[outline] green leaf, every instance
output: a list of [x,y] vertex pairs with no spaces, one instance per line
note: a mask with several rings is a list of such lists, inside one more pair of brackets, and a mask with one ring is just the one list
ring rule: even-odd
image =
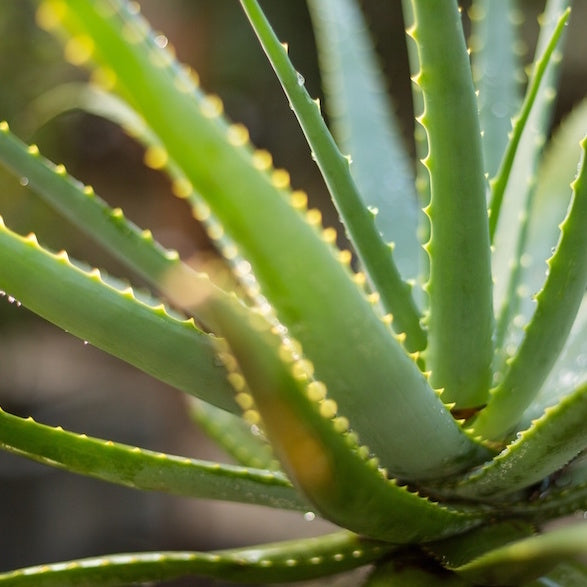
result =
[[414,25],[408,33],[416,40],[421,68],[415,79],[422,91],[425,109],[419,120],[427,132],[429,152],[425,162],[430,174],[431,188],[431,202],[427,209],[431,224],[431,238],[426,246],[430,259],[430,278],[426,286],[430,302],[426,320],[429,332],[428,346],[425,352],[426,368],[430,370],[432,386],[443,389],[442,399],[446,402],[454,402],[457,408],[478,407],[486,403],[491,377],[493,315],[492,315],[490,254],[483,166],[477,105],[457,1],[445,1],[430,11],[429,2],[413,0]]
[[444,568],[453,570],[457,569],[496,549],[520,539],[534,535],[534,528],[526,522],[520,521],[507,521],[487,525],[458,536],[451,537],[442,541],[426,544],[423,548],[440,562]]
[[351,171],[366,206],[378,210],[375,223],[383,238],[394,243],[393,256],[404,279],[416,280],[420,277],[421,249],[417,236],[418,218],[418,199],[415,191],[413,174],[404,143],[386,91],[386,83],[365,21],[356,0],[310,0],[308,4],[315,31],[327,109],[337,141],[343,151],[352,156]]
[[514,1],[475,0],[469,12],[472,25],[472,33],[469,40],[472,52],[473,76],[478,91],[479,113],[486,173],[491,177],[495,175],[508,143],[508,136],[511,130],[511,121],[518,109],[520,100],[519,83],[520,67],[516,44],[518,20],[521,16],[516,10]]
[[[414,139],[417,159],[416,166],[416,187],[421,207],[427,206],[430,201],[430,177],[424,161],[428,153],[428,144],[426,132],[421,124],[416,124],[414,130]],[[414,115],[417,122],[424,111],[424,105],[421,87],[414,80],[420,70],[420,62],[416,43],[408,32],[406,39],[408,58],[412,82],[411,86]],[[402,0],[402,9],[404,24],[407,32],[414,26],[414,17],[411,0]],[[420,225],[418,231],[420,243],[426,242],[429,238],[429,223],[421,218]],[[425,279],[428,273],[427,268],[422,274],[421,279]]]
[[523,433],[518,433],[518,437],[506,449],[487,464],[473,472],[460,482],[455,491],[457,495],[474,499],[493,499],[539,482],[561,468],[587,447],[587,382],[554,406],[547,408],[545,414]]
[[[172,272],[181,274],[183,287],[200,295],[213,295],[227,298],[228,294],[210,282],[208,275],[197,272],[181,261],[177,252],[166,250],[154,240],[150,230],[142,230],[126,219],[120,208],[113,209],[97,196],[91,186],[85,186],[67,174],[63,165],[56,165],[41,156],[36,145],[27,146],[11,133],[5,122],[0,125],[0,160],[17,176],[26,178],[27,184],[49,204],[126,265],[168,296],[177,298],[166,278]],[[134,124],[134,120],[129,120],[133,112],[121,102],[110,99],[102,109],[116,109],[128,124]],[[133,132],[145,132],[133,125]],[[197,316],[205,323],[206,316]],[[148,136],[144,136],[145,141],[153,140]],[[94,100],[101,96],[92,94]]]
[[164,581],[196,575],[243,582],[264,584],[285,581],[296,581],[322,577],[350,570],[368,564],[389,552],[395,547],[362,539],[347,532],[340,532],[315,538],[303,539],[238,549],[208,552],[164,552],[119,554],[38,566],[0,574],[0,584],[12,587],[77,587],[81,585],[90,585],[98,587],[116,586],[156,581]]
[[308,505],[295,491],[283,474],[263,470],[227,465],[165,454],[90,437],[39,424],[30,419],[20,418],[0,410],[0,448],[51,466],[144,491],[157,491],[183,496],[239,502],[303,511],[307,511]]
[[559,47],[564,36],[564,24],[567,20],[569,0],[549,0],[542,24],[534,68],[519,115],[514,121],[512,135],[497,175],[490,183],[491,191],[489,222],[491,239],[494,246],[492,258],[493,274],[495,278],[494,293],[494,304],[498,319],[496,338],[496,349],[501,348],[506,327],[517,311],[518,297],[516,293],[521,271],[520,266],[527,236],[528,213],[532,210],[538,164],[546,138],[556,94],[556,86],[562,55]]
[[454,568],[455,572],[467,579],[477,583],[488,585],[505,585],[520,584],[535,579],[548,572],[559,563],[587,553],[587,523],[563,526],[564,527],[510,543],[490,551],[466,564]]
[[[525,500],[513,503],[508,503],[507,508],[508,515],[519,516],[543,525],[547,520],[574,514],[579,511],[587,509],[587,475],[583,466],[582,475],[578,475],[579,479],[567,474],[567,470],[563,470],[562,474],[556,475],[552,481],[547,479],[535,493],[535,498],[531,500]],[[572,468],[572,464],[567,468]]]
[[[581,154],[581,143],[587,127],[587,100],[585,100],[566,118],[554,134],[539,168],[536,192],[533,198],[532,207],[528,212],[528,234],[524,252],[520,260],[521,272],[517,293],[519,308],[518,313],[508,326],[508,330],[503,346],[504,356],[513,355],[523,336],[523,327],[528,323],[535,309],[535,302],[532,294],[540,290],[545,279],[546,261],[552,254],[560,235],[559,225],[564,219],[569,204],[568,187],[570,180],[574,177]],[[579,357],[581,353],[577,352],[575,356]]]
[[252,426],[240,417],[236,415],[199,400],[193,398],[190,402],[190,414],[199,427],[241,465],[270,470],[279,470],[279,464],[274,455],[270,445],[262,435],[261,429],[254,427],[255,433],[251,432]]
[[[176,64],[170,52],[158,46],[145,21],[115,1],[110,11],[103,12],[86,3],[67,4],[61,22],[76,31],[74,41],[79,43],[91,36],[93,53],[123,90],[165,144],[170,158],[179,164],[195,189],[203,196],[226,234],[239,243],[239,253],[251,263],[263,295],[275,307],[277,318],[288,330],[286,335],[301,342],[304,354],[312,358],[318,378],[325,381],[353,427],[392,471],[410,478],[444,474],[463,468],[471,457],[481,459],[485,453],[460,430],[418,369],[353,280],[347,269],[336,260],[337,252],[324,241],[331,238],[316,230],[320,220],[315,210],[308,213],[308,221],[288,202],[290,197],[299,208],[302,197],[285,189],[287,174],[278,170],[261,173],[269,164],[266,154],[254,153],[243,138],[242,127],[229,126],[219,114],[219,101],[202,95],[189,76]],[[196,216],[204,220],[209,212],[201,207]],[[329,302],[332,291],[337,291],[337,305]],[[367,389],[373,400],[366,404],[363,399]]]
[[489,404],[474,421],[472,430],[486,438],[498,439],[508,433],[515,425],[538,392],[560,353],[571,329],[583,298],[587,282],[587,187],[585,155],[587,144],[586,137],[582,142],[583,155],[578,175],[572,185],[573,194],[568,214],[561,226],[561,236],[556,251],[548,263],[549,273],[543,288],[536,297],[537,307],[516,355],[510,361],[504,379],[492,392]]
[[[316,161],[326,181],[333,199],[367,274],[379,296],[384,309],[395,317],[392,324],[397,333],[405,333],[405,346],[411,352],[422,350],[426,344],[425,334],[420,324],[420,315],[411,294],[411,287],[402,280],[393,258],[392,248],[383,241],[373,217],[356,187],[350,173],[349,162],[339,151],[324,122],[316,103],[309,96],[303,85],[299,83],[299,75],[289,61],[286,49],[277,38],[256,0],[241,0],[242,5],[257,35],[275,70],[303,130]],[[413,237],[414,253],[418,250],[414,231]],[[406,227],[416,226],[414,221]],[[372,142],[369,149],[376,149]]]
[[306,360],[292,358],[289,363],[283,363],[284,349],[280,340],[271,327],[260,315],[255,318],[219,304],[216,308],[216,327],[226,339],[259,410],[264,427],[286,471],[323,517],[362,535],[397,543],[427,540],[461,531],[479,524],[487,514],[481,509],[464,506],[442,506],[421,497],[387,478],[377,459],[349,428],[349,421],[338,410],[336,402],[329,398],[324,383],[314,379],[312,365]]
[[422,555],[418,556],[400,555],[396,556],[392,553],[391,559],[378,565],[365,583],[364,587],[472,587],[471,583],[452,573],[448,572],[439,566],[435,567],[430,560]]
[[73,265],[64,252],[53,254],[41,248],[33,235],[23,237],[9,230],[0,220],[0,288],[37,314],[76,336],[109,353],[116,356],[158,379],[226,409],[238,411],[232,388],[226,379],[226,372],[216,357],[215,338],[197,329],[192,320],[182,320],[171,316],[162,305],[154,307],[138,300],[130,287],[121,291],[104,282],[98,270],[85,271]]
[[95,239],[114,255],[127,263],[130,267],[152,283],[157,283],[165,273],[179,261],[178,254],[164,249],[154,241],[150,231],[142,231],[125,219],[121,209],[114,210],[96,195],[91,187],[85,186],[68,174],[62,165],[58,166],[41,156],[36,145],[28,146],[11,133],[7,125],[3,122],[0,132],[0,161],[17,176],[26,178],[27,184],[55,209]]
[[544,576],[534,582],[529,583],[526,587],[582,587],[587,581],[587,566],[577,561],[572,561],[559,564],[554,569]]

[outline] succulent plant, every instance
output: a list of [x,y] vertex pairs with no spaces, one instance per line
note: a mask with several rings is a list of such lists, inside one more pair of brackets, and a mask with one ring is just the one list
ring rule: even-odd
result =
[[175,195],[186,200],[218,249],[233,277],[197,272],[65,171],[13,136],[6,122],[0,126],[0,160],[31,188],[152,286],[153,298],[27,237],[0,225],[0,290],[47,320],[194,397],[200,421],[223,446],[237,446],[238,466],[172,456],[92,438],[0,411],[0,445],[4,449],[47,464],[133,488],[312,512],[341,527],[339,533],[226,551],[116,554],[1,573],[0,585],[115,585],[201,574],[241,582],[285,582],[324,577],[372,564],[366,585],[576,585],[586,583],[587,524],[579,519],[554,528],[549,521],[587,509],[587,380],[585,376],[587,317],[587,182],[584,159],[587,110],[581,105],[562,127],[546,156],[542,155],[554,98],[569,1],[548,0],[526,94],[520,98],[512,2],[474,1],[470,11],[472,30],[469,55],[457,2],[404,1],[417,123],[416,146],[421,162],[413,171],[386,100],[381,74],[358,5],[351,0],[309,0],[335,139],[256,0],[240,0],[244,11],[282,85],[338,211],[352,249],[339,248],[335,229],[323,228],[320,211],[307,208],[307,194],[291,188],[289,173],[273,167],[270,153],[252,148],[245,126],[227,122],[219,97],[203,93],[193,72],[177,63],[165,36],[154,34],[134,3],[117,0],[44,0],[38,5],[37,23],[63,39],[67,60],[93,71],[83,106],[115,121],[145,146],[147,163],[170,174]]

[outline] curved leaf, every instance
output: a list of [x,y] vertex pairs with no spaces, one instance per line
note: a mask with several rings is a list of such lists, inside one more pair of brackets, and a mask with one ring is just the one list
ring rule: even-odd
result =
[[559,564],[550,572],[536,581],[530,583],[525,587],[579,587],[587,582],[587,565],[581,563],[577,561],[572,561]]
[[483,509],[464,506],[444,506],[430,501],[387,479],[386,474],[368,448],[359,444],[356,434],[349,430],[349,420],[338,409],[336,402],[327,396],[326,386],[313,378],[313,369],[308,360],[292,358],[288,364],[282,361],[285,349],[278,337],[260,315],[253,320],[243,312],[237,313],[219,303],[216,307],[216,327],[226,339],[258,408],[263,425],[285,469],[322,516],[359,534],[396,543],[428,540],[462,531],[479,524],[488,515]]
[[0,289],[4,290],[34,312],[67,331],[101,349],[124,360],[156,378],[184,391],[229,410],[238,411],[232,388],[226,379],[226,372],[216,357],[215,339],[196,328],[192,320],[182,320],[172,317],[162,305],[154,307],[138,300],[130,287],[122,291],[106,284],[97,270],[87,272],[73,265],[64,252],[53,254],[40,247],[34,235],[23,237],[7,229],[0,217]]
[[315,31],[327,107],[337,140],[343,151],[352,154],[351,170],[366,206],[378,210],[374,223],[385,240],[394,242],[393,256],[404,279],[416,280],[420,277],[421,249],[417,236],[418,218],[418,200],[414,185],[415,181],[404,143],[386,91],[386,85],[365,20],[356,0],[310,0],[308,4]]
[[[411,295],[411,287],[402,280],[394,259],[395,252],[383,239],[373,219],[373,214],[365,204],[350,174],[349,162],[338,150],[315,103],[299,81],[299,75],[290,63],[286,49],[277,39],[256,0],[241,0],[242,5],[272,64],[283,86],[328,186],[334,201],[364,267],[380,299],[383,308],[394,316],[393,327],[398,333],[405,333],[405,346],[411,352],[422,350],[426,345],[425,333],[420,324],[420,314]],[[415,228],[412,237],[414,255],[418,256],[418,249]],[[414,222],[408,223],[407,229],[415,226],[415,214]],[[401,224],[407,220],[403,217],[397,221]],[[369,148],[376,149],[371,141]],[[363,103],[362,107],[365,112],[367,107]],[[402,251],[406,248],[402,242]]]
[[[542,33],[541,44],[545,44],[544,51],[535,62],[533,74],[519,115],[515,121],[511,138],[509,142],[497,175],[492,181],[492,198],[490,204],[490,230],[492,241],[497,227],[504,195],[509,183],[517,180],[515,187],[520,188],[521,178],[511,175],[517,153],[519,157],[531,155],[534,160],[534,164],[526,162],[527,168],[526,173],[531,172],[538,154],[538,145],[533,149],[529,149],[524,145],[520,145],[525,130],[534,135],[540,131],[529,122],[530,116],[535,105],[540,112],[534,115],[542,119],[541,128],[546,125],[548,118],[547,114],[551,105],[552,100],[548,98],[546,86],[552,85],[553,81],[554,70],[559,60],[554,60],[553,55],[559,43],[570,14],[570,8],[563,9],[570,3],[564,0],[550,3],[551,11],[556,14],[553,9],[557,4],[563,8],[559,9],[562,14],[556,16],[553,23],[546,20]],[[537,55],[540,50],[540,45],[537,49]]]
[[459,568],[498,548],[524,538],[531,536],[535,533],[534,528],[529,523],[520,521],[506,521],[487,525],[458,536],[451,537],[445,540],[424,545],[423,549],[436,558],[441,565],[447,569],[454,570]]
[[190,402],[190,415],[200,428],[240,464],[249,467],[262,468],[270,471],[279,470],[279,464],[274,455],[271,446],[262,435],[259,428],[248,423],[241,417],[216,407],[208,403],[193,398]]
[[346,532],[342,532],[315,538],[296,540],[247,548],[208,552],[155,552],[120,554],[38,566],[0,574],[0,585],[9,585],[13,587],[76,587],[86,585],[101,587],[170,580],[176,578],[198,575],[241,582],[266,584],[277,581],[296,581],[326,576],[356,568],[368,564],[392,550],[392,546],[365,540]]
[[473,587],[471,583],[456,575],[447,572],[439,566],[436,569],[429,559],[422,556],[401,556],[393,557],[391,559],[378,565],[374,570],[363,587]]
[[486,465],[467,476],[454,490],[457,495],[474,499],[493,499],[539,482],[561,468],[587,447],[587,382],[555,406],[548,408],[543,416],[527,430],[518,434],[517,439]]
[[0,411],[0,448],[51,466],[144,491],[158,491],[178,495],[209,499],[224,500],[304,511],[308,511],[308,504],[300,498],[283,474],[263,470],[232,466],[160,453],[77,434],[37,423],[30,418],[25,419]]
[[472,25],[472,31],[470,39],[474,80],[478,91],[479,113],[486,173],[491,177],[495,175],[508,143],[508,136],[511,130],[511,121],[518,109],[520,100],[519,84],[520,64],[516,49],[517,26],[514,1],[475,0],[469,12]]
[[442,399],[446,402],[454,402],[457,408],[479,407],[486,403],[491,377],[493,318],[492,314],[490,252],[483,166],[477,105],[457,1],[445,1],[430,11],[429,1],[413,0],[414,24],[409,33],[416,41],[421,69],[414,80],[422,90],[425,110],[419,120],[427,132],[429,152],[424,162],[430,173],[431,201],[426,210],[431,222],[431,237],[426,247],[430,260],[430,278],[425,288],[429,296],[429,311],[426,318],[428,329],[428,346],[425,352],[426,368],[430,370],[432,386],[443,389]]
[[[176,64],[170,52],[158,46],[145,21],[116,1],[109,4],[112,10],[100,10],[88,3],[67,4],[56,20],[76,31],[78,41],[91,37],[92,52],[126,95],[132,93],[132,104],[144,115],[169,151],[169,155],[182,169],[222,225],[217,227],[239,244],[239,252],[251,263],[264,295],[276,310],[278,320],[288,328],[288,335],[299,340],[315,365],[317,376],[326,381],[354,428],[390,469],[412,478],[462,469],[472,454],[482,458],[483,451],[463,433],[426,382],[418,368],[378,316],[364,294],[336,258],[337,253],[328,243],[331,237],[316,230],[320,215],[311,210],[306,219],[286,200],[289,195],[299,208],[305,197],[287,190],[288,176],[280,170],[271,170],[271,174],[258,172],[272,167],[266,153],[252,153],[241,127],[230,127],[221,116],[219,100],[203,96],[190,77]],[[332,291],[337,291],[337,305],[329,302]],[[196,211],[199,218],[207,218],[207,210]],[[366,389],[371,396],[371,402],[362,401]],[[431,438],[421,434],[425,430],[431,431]],[[359,275],[354,281],[360,282],[365,276]],[[223,168],[221,175],[214,171]]]
[[508,355],[507,345],[514,343],[516,348],[523,335],[522,326],[528,323],[535,308],[533,294],[540,290],[545,279],[546,263],[558,241],[560,234],[559,225],[564,219],[569,203],[569,183],[576,174],[581,155],[581,142],[587,128],[587,100],[573,110],[554,133],[542,160],[538,173],[536,188],[531,208],[528,212],[528,232],[524,252],[520,260],[521,266],[521,273],[518,286],[519,310],[510,329],[515,329],[517,336],[509,335],[504,344]]
[[495,549],[465,564],[452,569],[457,573],[465,578],[474,582],[489,585],[505,585],[520,584],[539,577],[548,572],[559,563],[587,553],[587,522],[568,526],[517,541]]
[[587,144],[586,137],[582,142],[583,155],[578,175],[572,185],[573,193],[569,211],[561,227],[561,236],[556,251],[548,263],[549,273],[543,288],[536,298],[537,306],[531,321],[526,329],[524,339],[517,353],[510,361],[503,381],[492,391],[490,402],[473,423],[474,432],[488,438],[497,439],[506,434],[514,427],[524,411],[536,395],[560,353],[569,334],[583,298],[587,282],[587,186],[585,155]]
[[[526,236],[528,213],[533,207],[536,185],[536,172],[548,131],[556,94],[556,85],[561,66],[560,33],[560,22],[569,16],[565,12],[571,0],[548,0],[541,22],[540,34],[535,54],[535,67],[519,116],[514,123],[513,138],[508,147],[496,178],[491,181],[490,218],[490,232],[494,246],[492,257],[494,281],[494,308],[499,317],[496,348],[499,352],[503,344],[502,338],[508,324],[516,316],[519,297],[516,284],[520,278]],[[517,295],[507,298],[512,292]]]

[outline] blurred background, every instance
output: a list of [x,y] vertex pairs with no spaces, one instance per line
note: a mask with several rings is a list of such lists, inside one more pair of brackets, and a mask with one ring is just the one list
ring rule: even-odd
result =
[[[223,548],[325,532],[327,524],[267,509],[144,494],[46,467],[0,452],[0,570],[105,553],[146,550]],[[190,420],[182,395],[35,317],[25,309],[0,296],[0,407],[9,412],[91,435],[170,453],[228,461],[227,457],[209,443]],[[70,173],[90,185],[110,204],[121,207],[133,222],[152,231],[156,238],[188,259],[205,258],[211,249],[204,233],[193,221],[185,203],[172,196],[166,177],[143,166],[143,149],[113,124],[80,111],[69,111],[47,122],[40,119],[36,104],[49,90],[69,81],[88,79],[86,73],[63,62],[60,44],[35,26],[34,3],[21,0],[0,0],[0,115],[23,140],[37,143],[45,156],[65,165]],[[140,3],[146,18],[174,44],[180,60],[189,63],[199,73],[203,88],[221,96],[229,117],[248,126],[254,145],[271,151],[276,166],[290,170],[293,187],[307,190],[312,204],[322,208],[326,224],[337,225],[324,185],[285,98],[236,0],[145,0]],[[24,234],[34,230],[42,243],[124,278],[128,273],[0,168],[0,211],[8,226]],[[412,150],[413,119],[400,2],[361,1],[370,23],[408,148]],[[309,16],[304,1],[274,0],[262,2],[281,40],[289,43],[291,57],[312,96],[322,97]],[[587,39],[581,28],[587,20],[587,3],[577,1],[570,25],[555,118],[557,122],[587,94]],[[530,60],[537,33],[536,18],[545,3],[531,0],[519,3],[526,17],[521,26]],[[209,581],[191,581],[172,585],[219,585]]]

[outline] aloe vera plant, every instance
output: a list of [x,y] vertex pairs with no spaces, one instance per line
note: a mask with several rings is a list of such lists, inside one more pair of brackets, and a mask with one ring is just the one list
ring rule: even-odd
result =
[[331,195],[353,249],[338,249],[336,231],[323,228],[320,211],[307,208],[307,194],[291,188],[289,173],[273,167],[270,153],[252,148],[245,126],[227,122],[219,97],[203,93],[193,72],[177,63],[169,46],[153,33],[135,4],[116,0],[44,0],[38,4],[37,23],[63,40],[66,59],[92,71],[92,85],[76,90],[74,104],[115,121],[145,146],[147,163],[169,174],[175,195],[186,200],[231,269],[233,287],[215,274],[195,271],[81,183],[12,134],[6,121],[0,125],[0,160],[38,194],[151,285],[154,298],[145,297],[119,281],[0,223],[0,289],[45,319],[196,398],[201,425],[226,448],[238,446],[236,466],[158,453],[74,433],[0,411],[0,447],[49,465],[141,490],[314,512],[342,529],[328,535],[224,551],[127,553],[39,566],[0,574],[0,585],[119,585],[200,575],[256,584],[321,578],[371,564],[367,585],[577,585],[586,582],[587,524],[580,518],[554,528],[549,521],[587,509],[587,381],[585,374],[587,314],[587,184],[585,161],[587,109],[583,103],[561,127],[547,154],[543,155],[570,9],[568,0],[548,0],[525,96],[519,95],[513,2],[474,1],[470,11],[472,29],[469,55],[457,2],[404,1],[417,124],[416,145],[422,164],[413,171],[389,109],[373,49],[357,4],[352,0],[309,0],[334,136],[256,0],[241,0],[242,8],[281,83]]

